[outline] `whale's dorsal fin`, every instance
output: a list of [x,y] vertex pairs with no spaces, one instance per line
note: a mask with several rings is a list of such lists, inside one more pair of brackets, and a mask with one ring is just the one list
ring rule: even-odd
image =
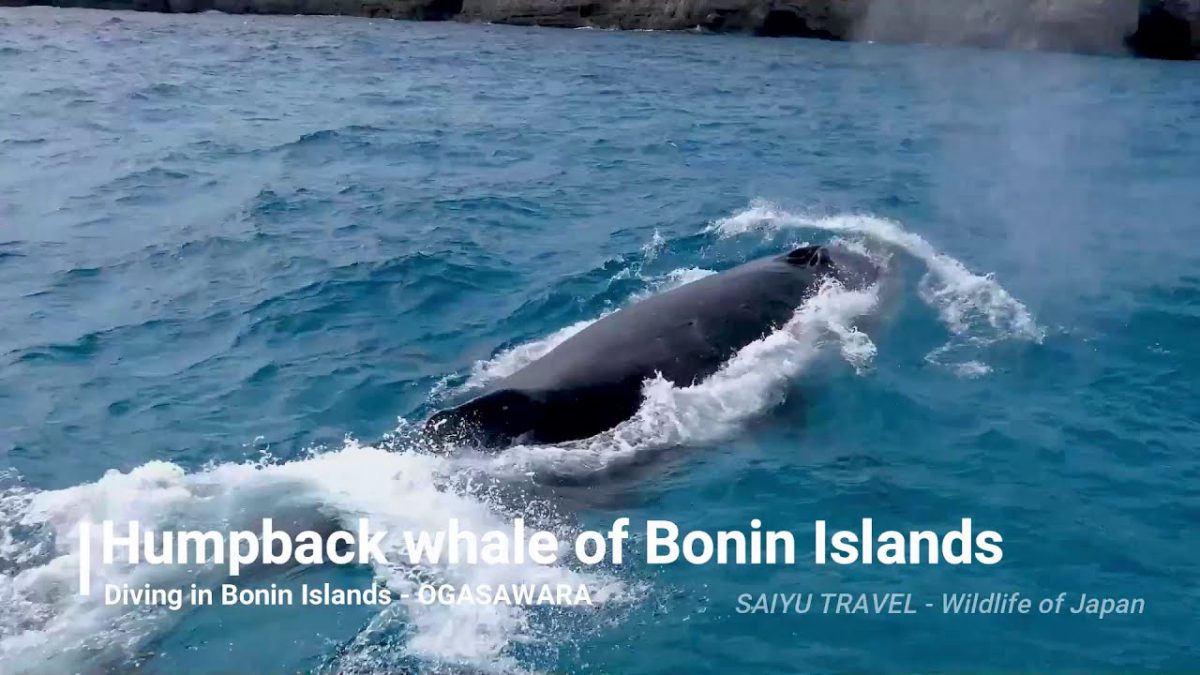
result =
[[785,259],[788,263],[798,265],[814,267],[818,266],[831,264],[828,252],[825,247],[818,245],[812,245],[798,248],[786,254]]

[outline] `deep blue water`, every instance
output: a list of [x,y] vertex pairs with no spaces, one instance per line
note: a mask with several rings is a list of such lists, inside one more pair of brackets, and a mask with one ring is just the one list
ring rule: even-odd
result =
[[[1060,671],[1189,671],[1198,667],[1200,475],[1200,68],[1189,64],[1022,53],[665,34],[568,31],[307,17],[174,16],[4,8],[0,13],[0,516],[0,670],[184,672],[480,668],[609,673]],[[615,597],[590,611],[321,608],[196,610],[168,616],[127,613],[74,595],[73,524],[83,518],[141,519],[166,528],[245,524],[267,515],[303,523],[368,516],[393,529],[442,526],[448,517],[495,527],[521,512],[571,532],[622,516],[675,519],[684,529],[744,529],[751,518],[798,533],[800,560],[793,567],[645,566],[575,571]],[[741,356],[744,371],[695,390],[651,389],[641,426],[575,448],[520,449],[501,459],[458,461],[414,451],[409,425],[563,338],[559,332],[677,282],[797,243],[838,237],[885,256],[894,282],[863,315],[842,316],[852,298],[836,297],[773,350]],[[1080,616],[748,616],[733,611],[739,592],[903,591],[935,603],[945,591],[1017,591],[1033,599],[1065,592],[1145,597],[1146,614],[1097,619]],[[1004,535],[1004,560],[996,566],[815,566],[808,555],[813,520],[849,529],[868,516],[885,528],[950,530],[965,516]],[[403,585],[404,571],[321,568],[258,576],[254,583],[365,585],[373,574]],[[212,577],[143,567],[110,571],[112,582],[181,584]],[[527,580],[542,571],[524,567],[501,572],[441,570],[460,581]],[[466,477],[497,483],[494,496],[466,485]]]

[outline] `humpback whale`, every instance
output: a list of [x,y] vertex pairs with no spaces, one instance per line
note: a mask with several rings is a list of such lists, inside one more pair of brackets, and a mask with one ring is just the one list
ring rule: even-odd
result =
[[438,443],[465,442],[488,448],[501,448],[517,443],[554,443],[590,437],[607,430],[632,417],[642,403],[642,383],[658,374],[677,386],[688,386],[709,377],[739,350],[785,324],[803,302],[816,293],[825,278],[834,278],[848,288],[863,287],[875,282],[879,269],[864,256],[835,246],[806,246],[781,255],[758,259],[653,296],[605,316],[513,374],[494,383],[475,399],[432,415],[425,425],[426,435]]

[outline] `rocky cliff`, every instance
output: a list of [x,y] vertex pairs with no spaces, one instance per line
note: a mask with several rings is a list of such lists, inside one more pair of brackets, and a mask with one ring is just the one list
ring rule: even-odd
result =
[[1025,48],[1105,54],[1135,53],[1160,58],[1191,59],[1200,54],[1200,0],[27,0],[31,4],[174,12],[216,10],[231,13],[288,14],[332,14],[422,20],[456,20],[545,26],[632,29],[734,31],[770,36],[796,36],[840,40],[860,40]]

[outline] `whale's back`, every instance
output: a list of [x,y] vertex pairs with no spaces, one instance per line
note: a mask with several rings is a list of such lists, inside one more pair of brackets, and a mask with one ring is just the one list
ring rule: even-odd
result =
[[588,437],[613,427],[633,415],[640,404],[642,383],[658,374],[678,386],[688,386],[709,377],[742,348],[783,325],[828,275],[854,283],[871,265],[839,253],[835,261],[825,247],[804,247],[785,255],[756,260],[648,298],[598,320],[526,367],[494,384],[483,396],[431,419],[431,425],[456,427],[465,420],[474,425],[491,444],[503,444],[519,439],[548,443]]
[[774,258],[752,262],[717,275],[712,275],[645,299],[599,320],[562,343],[546,355],[496,385],[500,388],[514,388],[532,391],[643,381],[659,373],[674,384],[682,387],[707,378],[740,349],[786,322],[803,299],[812,281]]

